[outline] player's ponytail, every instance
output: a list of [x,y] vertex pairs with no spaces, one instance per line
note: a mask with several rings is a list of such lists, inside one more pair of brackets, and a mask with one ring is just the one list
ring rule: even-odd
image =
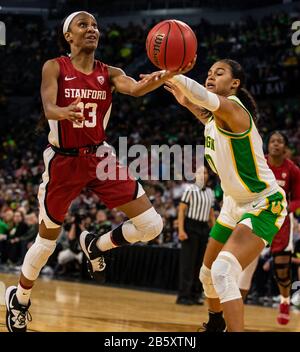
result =
[[240,99],[247,109],[251,114],[255,122],[257,120],[258,116],[257,109],[257,105],[253,97],[249,91],[245,88],[245,73],[241,65],[237,62],[233,60],[229,59],[223,59],[218,62],[222,62],[226,64],[231,68],[232,76],[232,77],[240,80],[240,85],[237,90],[236,96]]
[[242,87],[237,89],[237,97],[240,99],[247,109],[251,114],[255,122],[257,119],[258,115],[257,110],[257,106],[255,101],[253,97],[249,91],[246,88]]

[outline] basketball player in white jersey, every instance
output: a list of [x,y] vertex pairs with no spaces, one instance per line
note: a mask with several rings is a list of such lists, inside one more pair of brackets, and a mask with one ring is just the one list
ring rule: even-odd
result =
[[225,59],[217,62],[209,69],[207,78],[204,86],[182,75],[178,75],[167,81],[165,88],[175,96],[178,102],[185,106],[205,124],[205,156],[211,167],[219,176],[224,194],[222,209],[214,227],[212,228],[202,267],[200,271],[200,277],[209,306],[210,316],[208,324],[203,324],[207,331],[220,331],[226,328],[217,326],[218,322],[223,320],[222,315],[223,310],[228,331],[244,331],[243,303],[238,284],[238,280],[241,273],[260,253],[267,243],[271,244],[274,237],[282,225],[286,214],[286,203],[285,194],[278,184],[264,157],[262,140],[255,126],[256,108],[254,100],[244,87],[244,73],[240,64],[232,60]]

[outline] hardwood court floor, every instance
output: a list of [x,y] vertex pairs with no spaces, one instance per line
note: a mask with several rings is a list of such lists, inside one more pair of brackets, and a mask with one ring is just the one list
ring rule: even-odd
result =
[[[29,326],[29,331],[52,332],[92,331],[105,332],[195,332],[202,322],[206,320],[207,314],[207,306],[183,306],[175,304],[176,295],[157,293],[85,284],[81,283],[60,281],[47,279],[38,279],[33,290],[31,312],[33,319]],[[276,322],[277,309],[253,306],[246,306],[246,331],[300,331],[300,312],[292,312],[292,317],[288,326],[279,326]],[[0,274],[0,280],[4,282],[6,286],[15,285],[17,281],[17,276],[10,274]],[[6,331],[5,322],[5,308],[2,304],[0,308],[0,332]]]

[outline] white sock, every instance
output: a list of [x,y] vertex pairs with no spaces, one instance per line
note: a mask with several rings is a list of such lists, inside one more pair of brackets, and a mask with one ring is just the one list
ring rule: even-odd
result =
[[114,242],[111,241],[111,231],[103,235],[97,240],[96,245],[101,251],[105,251],[109,250],[113,248],[114,248],[118,247],[112,243]]
[[22,305],[23,305],[27,306],[29,302],[30,297],[32,289],[33,288],[27,289],[23,288],[19,282],[17,289],[16,294],[18,302]]
[[290,304],[290,297],[285,297],[281,295],[280,296],[281,303],[280,301],[281,305],[282,303],[289,304]]

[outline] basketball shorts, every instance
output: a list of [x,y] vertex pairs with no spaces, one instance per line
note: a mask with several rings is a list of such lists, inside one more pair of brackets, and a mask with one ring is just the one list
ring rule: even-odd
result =
[[274,237],[281,227],[287,214],[286,207],[287,205],[284,191],[280,189],[281,190],[268,196],[261,197],[249,203],[245,203],[241,204],[236,202],[232,197],[224,195],[222,208],[215,224],[211,230],[210,236],[221,243],[225,243],[228,239],[237,224],[243,224],[251,228],[256,235],[262,238],[265,243],[271,244],[274,238]]
[[123,205],[141,196],[145,193],[142,186],[131,176],[127,167],[120,165],[115,156],[110,156],[110,158],[115,158],[115,160],[110,159],[110,165],[114,165],[113,160],[115,163],[115,167],[111,168],[114,174],[108,179],[102,179],[104,171],[105,157],[98,157],[94,154],[83,156],[67,156],[57,153],[49,146],[44,152],[44,156],[45,170],[42,176],[42,182],[40,185],[38,193],[39,205],[39,223],[43,220],[47,228],[52,228],[59,227],[63,222],[66,214],[72,201],[79,195],[83,189],[89,190],[96,194],[103,203],[110,209]]

